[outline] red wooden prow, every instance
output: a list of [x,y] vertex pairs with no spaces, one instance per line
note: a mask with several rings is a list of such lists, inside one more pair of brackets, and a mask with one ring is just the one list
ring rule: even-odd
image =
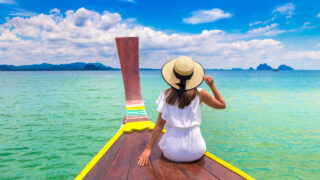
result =
[[139,52],[138,37],[118,37],[120,38],[116,38],[116,41],[121,68],[124,86],[125,91],[126,101],[137,100],[142,100],[141,92],[140,88],[139,67]]
[[140,110],[145,112],[140,114],[128,114],[128,110],[126,111],[126,115],[124,118],[123,123],[138,121],[145,121],[149,120],[144,108],[141,110],[141,107],[144,107],[144,103],[142,98],[140,86],[139,67],[139,54],[138,37],[119,37],[121,38],[116,38],[116,42],[117,46],[119,59],[120,61],[123,80],[126,100],[126,108],[140,107]]

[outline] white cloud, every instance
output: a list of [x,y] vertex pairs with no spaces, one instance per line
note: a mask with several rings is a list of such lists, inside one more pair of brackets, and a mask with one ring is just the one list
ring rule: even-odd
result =
[[312,23],[308,22],[305,22],[301,28],[304,29],[313,29],[317,27],[318,26],[312,25],[314,26],[309,25]]
[[9,4],[14,5],[12,4],[17,4],[16,1],[12,0],[0,0],[0,4]]
[[268,24],[268,23],[273,21],[278,17],[276,13],[273,17],[263,22],[263,24]]
[[187,18],[184,18],[183,21],[184,23],[191,24],[207,23],[211,22],[224,18],[228,18],[232,17],[232,14],[230,13],[225,13],[223,10],[216,8],[209,10],[200,10],[192,12],[192,16]]
[[310,23],[311,22],[305,22],[302,27],[302,28],[306,28]]
[[305,22],[301,27],[293,29],[286,29],[288,30],[279,29],[279,24],[277,23],[275,23],[261,27],[249,30],[247,33],[248,36],[274,36],[283,33],[288,32],[292,32],[300,30],[309,29],[313,29],[317,27],[316,25],[311,25],[311,23],[309,22]]
[[[185,55],[190,56],[201,63],[207,68],[255,67],[259,64],[265,62],[275,67],[283,63],[284,48],[282,42],[272,39],[258,39],[254,36],[273,34],[278,24],[270,25],[269,30],[265,27],[261,29],[251,30],[250,38],[248,34],[230,34],[220,30],[204,30],[199,34],[171,33],[171,34],[138,24],[134,19],[122,19],[119,13],[105,11],[100,13],[82,8],[76,10],[68,10],[63,17],[60,13],[58,9],[53,10],[48,14],[40,14],[30,17],[13,17],[0,25],[0,64],[18,64],[53,63],[57,64],[62,63],[68,63],[77,61],[90,62],[100,62],[115,67],[119,67],[115,42],[114,38],[121,36],[138,36],[139,40],[141,67],[147,67],[160,68],[163,63],[180,55]],[[288,54],[285,59],[289,59],[293,56]]]
[[320,18],[320,13],[316,16],[319,18]]
[[12,10],[9,14],[11,16],[23,16],[21,17],[33,16],[37,15],[36,13],[29,11],[23,9],[15,8],[13,12]]
[[287,3],[287,4],[280,6],[276,7],[272,12],[273,13],[273,17],[264,21],[260,21],[254,22],[249,24],[249,26],[258,25],[256,24],[261,24],[265,25],[277,19],[278,17],[279,19],[279,13],[287,16],[286,17],[286,18],[290,18],[294,14],[293,12],[295,9],[295,5],[291,3]]
[[266,27],[261,27],[254,29],[251,30],[247,32],[249,35],[264,36],[271,36],[276,35],[282,33],[286,32],[284,31],[286,30],[281,30],[277,29],[277,28],[279,24],[275,23],[273,23],[273,24],[265,26]]
[[58,13],[59,14],[60,13],[60,9],[54,8],[50,10],[49,13]]
[[9,42],[12,41],[10,42],[14,41],[18,41],[21,39],[17,37],[15,33],[11,32],[9,29],[5,29],[1,32],[0,41],[5,41]]
[[285,53],[283,56],[284,59],[313,59],[320,60],[320,51],[316,51],[312,50],[314,51],[308,50],[310,51],[294,51]]
[[249,26],[253,26],[259,24],[263,23],[261,22],[263,21],[255,21],[257,22],[250,23]]
[[290,3],[287,3],[281,6],[276,7],[273,11],[273,13],[277,13],[276,12],[280,13],[287,16],[285,17],[288,18],[293,17],[291,16],[295,13],[293,11],[295,10],[296,6],[294,4]]

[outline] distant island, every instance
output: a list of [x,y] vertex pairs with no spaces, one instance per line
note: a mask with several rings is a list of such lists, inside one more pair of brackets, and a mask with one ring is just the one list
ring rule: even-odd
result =
[[233,68],[230,70],[244,70],[241,68]]
[[273,70],[273,68],[265,63],[263,64],[261,64],[257,66],[257,70]]
[[278,68],[278,70],[295,70],[291,67],[286,65],[280,65]]
[[[0,71],[84,71],[97,70],[118,71],[121,69],[108,66],[106,66],[101,63],[94,63],[74,62],[76,63],[64,64],[50,64],[46,63],[29,65],[23,65],[19,66],[11,65],[0,65]],[[270,66],[265,63],[264,63],[257,66],[256,70],[271,70],[275,71],[284,70],[295,70],[291,67],[283,64],[278,67],[277,69],[274,69]],[[235,68],[230,69],[232,70],[238,71],[245,70],[255,70],[255,69],[251,67],[249,69]],[[159,70],[161,69],[145,68],[140,68],[140,70],[144,70],[148,71],[155,70]],[[205,69],[208,70],[228,70],[226,69]]]
[[92,63],[74,62],[76,63],[64,64],[50,64],[46,63],[29,65],[13,66],[15,65],[0,65],[0,71],[61,71],[66,70],[71,71],[75,70],[77,71],[82,70],[86,71],[95,70],[120,70],[120,68],[113,68],[109,66],[106,66],[100,63]]
[[282,70],[294,70],[292,67],[285,65],[284,64],[279,66],[277,69],[274,69],[270,66],[265,63],[261,64],[257,66],[257,70],[273,70],[277,71]]

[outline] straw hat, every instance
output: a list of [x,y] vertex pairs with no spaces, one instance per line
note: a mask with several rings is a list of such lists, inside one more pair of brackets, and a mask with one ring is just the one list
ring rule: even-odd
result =
[[[163,65],[162,70],[162,74],[163,78],[168,84],[176,89],[180,90],[184,86],[180,84],[185,82],[185,90],[189,90],[194,88],[198,86],[202,83],[203,79],[204,71],[203,67],[197,62],[196,62],[189,57],[185,56],[181,56],[177,58],[169,61],[165,64]],[[184,79],[186,80],[180,80],[182,79],[180,78]]]

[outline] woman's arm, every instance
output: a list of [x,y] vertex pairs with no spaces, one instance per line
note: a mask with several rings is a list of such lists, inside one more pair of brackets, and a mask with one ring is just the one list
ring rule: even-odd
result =
[[201,102],[203,102],[209,106],[213,108],[219,109],[223,109],[226,108],[226,104],[224,99],[218,90],[215,85],[212,77],[210,76],[206,76],[204,75],[203,77],[205,81],[210,88],[214,95],[214,97],[211,96],[207,91],[203,90],[200,93],[200,98]]
[[166,122],[166,121],[161,118],[162,113],[160,112],[158,116],[158,119],[154,129],[151,136],[145,149],[140,156],[137,164],[140,166],[142,166],[147,165],[148,161],[151,151],[151,150],[154,145],[156,141],[159,137]]

